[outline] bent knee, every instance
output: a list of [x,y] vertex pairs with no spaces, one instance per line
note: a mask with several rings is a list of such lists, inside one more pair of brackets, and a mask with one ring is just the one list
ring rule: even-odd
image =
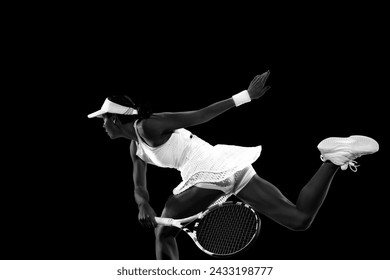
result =
[[310,228],[311,225],[313,220],[309,215],[302,214],[302,215],[297,216],[297,218],[293,220],[291,224],[288,228],[294,231],[304,231]]

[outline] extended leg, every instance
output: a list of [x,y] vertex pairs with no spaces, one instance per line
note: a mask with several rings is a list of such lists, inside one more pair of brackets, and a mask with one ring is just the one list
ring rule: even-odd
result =
[[[184,218],[198,213],[204,210],[221,195],[224,193],[217,190],[204,189],[193,187],[180,194],[170,197],[167,201],[161,216],[163,217],[176,218]],[[175,238],[179,231],[177,228],[158,225],[155,231],[156,237],[156,259],[179,259],[179,253],[177,243]]]
[[260,212],[286,227],[293,230],[304,230],[308,228],[315,217],[325,198],[332,180],[339,167],[330,162],[322,163],[322,165],[309,182],[302,190],[295,205],[291,202],[272,184],[256,175],[251,180],[244,189],[237,194],[237,197],[250,205]]
[[379,144],[373,139],[367,136],[356,135],[346,138],[333,137],[325,139],[319,143],[318,148],[321,153],[321,158],[324,162],[312,178],[300,192],[296,205],[290,202],[275,186],[256,175],[252,179],[245,188],[236,195],[245,202],[251,205],[260,212],[268,216],[277,222],[293,230],[305,230],[310,226],[322,204],[327,194],[333,178],[338,169],[346,170],[349,166],[355,172],[357,167],[355,159],[361,156],[374,153],[379,150]]

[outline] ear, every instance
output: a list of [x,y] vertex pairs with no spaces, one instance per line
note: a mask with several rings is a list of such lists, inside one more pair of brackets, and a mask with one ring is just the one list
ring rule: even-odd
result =
[[122,123],[119,117],[117,116],[119,115],[114,114],[111,119],[114,124],[117,125],[122,125]]
[[115,114],[113,115],[112,115],[111,119],[114,124],[116,124],[117,120],[118,122],[118,118]]

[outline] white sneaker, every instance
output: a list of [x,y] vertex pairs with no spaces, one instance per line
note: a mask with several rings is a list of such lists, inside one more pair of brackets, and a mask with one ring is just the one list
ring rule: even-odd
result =
[[325,139],[319,143],[318,148],[321,153],[321,160],[324,161],[329,160],[333,163],[341,167],[342,170],[346,170],[349,166],[352,171],[356,172],[358,167],[357,162],[353,160],[363,155],[375,153],[379,150],[379,145],[374,139],[364,136],[355,135],[347,138],[332,137]]

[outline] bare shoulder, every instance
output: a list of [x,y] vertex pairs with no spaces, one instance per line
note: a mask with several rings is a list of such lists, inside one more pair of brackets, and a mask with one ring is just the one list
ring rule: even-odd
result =
[[162,144],[166,142],[167,136],[169,139],[170,133],[164,132],[165,113],[156,113],[158,114],[153,114],[150,118],[139,121],[137,125],[138,132],[142,138],[148,142],[152,146],[157,146]]
[[143,119],[139,121],[138,120],[137,127],[138,131],[141,137],[146,138],[153,138],[159,135],[159,129],[158,129],[163,119],[160,115],[161,114],[154,114],[147,119]]

